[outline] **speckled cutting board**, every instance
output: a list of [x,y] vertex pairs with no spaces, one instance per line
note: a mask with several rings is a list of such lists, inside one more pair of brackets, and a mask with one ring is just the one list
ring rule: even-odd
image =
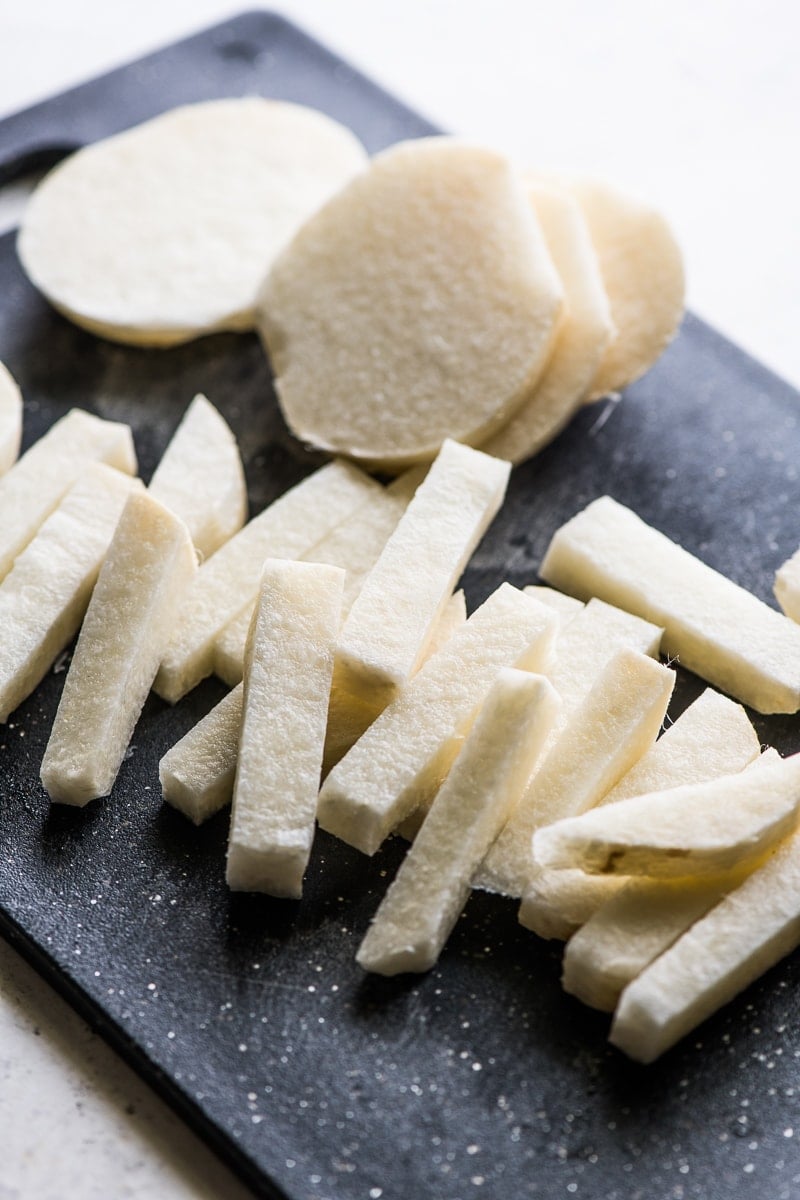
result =
[[[198,831],[159,801],[157,759],[223,694],[210,680],[173,710],[151,697],[111,798],[81,811],[48,807],[37,772],[64,679],[62,664],[0,731],[0,925],[3,931],[109,1040],[262,1195],[303,1200],[455,1200],[569,1196],[611,1199],[702,1197],[706,1200],[800,1196],[800,1030],[797,993],[800,954],[786,960],[654,1067],[638,1069],[606,1045],[608,1021],[561,993],[559,950],[519,928],[514,903],[476,893],[436,969],[422,978],[368,979],[354,965],[354,951],[400,858],[401,846],[391,843],[371,861],[323,834],[317,840],[302,904],[229,894],[224,883],[225,813]],[[532,581],[551,532],[589,500],[606,491],[768,601],[774,568],[800,541],[798,394],[691,316],[670,351],[621,404],[588,408],[547,452],[513,473],[509,498],[466,575],[472,607],[505,577],[519,585]],[[255,338],[222,334],[169,352],[141,352],[98,341],[53,314],[25,281],[9,234],[0,240],[0,353],[24,386],[27,445],[74,403],[133,426],[143,474],[147,479],[190,398],[201,389],[223,410],[241,440],[254,513],[316,465],[284,430],[271,392],[268,368]],[[0,178],[182,102],[250,92],[307,102],[350,124],[372,151],[431,127],[280,18],[253,12],[0,123]],[[757,719],[759,734],[785,752],[800,749],[798,718]],[[698,680],[681,678],[672,716],[698,693]]]

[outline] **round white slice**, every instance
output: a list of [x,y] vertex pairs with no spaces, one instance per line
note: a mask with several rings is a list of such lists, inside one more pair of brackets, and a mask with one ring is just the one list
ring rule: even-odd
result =
[[14,379],[4,364],[0,361],[0,475],[4,474],[14,463],[18,457],[22,432],[22,416],[23,410],[21,393]]
[[34,193],[24,218],[17,246],[30,279],[61,312],[90,330],[120,341],[151,345],[172,345],[216,329],[250,329],[257,290],[272,261],[305,219],[366,164],[366,152],[351,132],[319,112],[301,106],[254,97],[213,101],[178,108],[128,131],[81,150],[49,173]]
[[586,222],[576,201],[566,193],[542,186],[531,186],[530,198],[565,290],[565,312],[552,355],[536,389],[509,422],[482,447],[488,453],[518,463],[534,455],[563,428],[586,396],[614,333],[614,327],[599,265]]
[[640,200],[596,179],[550,173],[527,176],[532,183],[542,182],[569,192],[579,204],[585,217],[599,262],[617,336],[609,343],[587,396],[590,401],[620,390],[643,375],[658,358],[676,333],[684,311],[685,281],[682,255],[669,225],[659,212]]
[[446,437],[475,445],[505,423],[534,388],[550,354],[562,306],[561,284],[523,186],[503,156],[450,138],[431,138],[397,145],[383,154],[307,222],[274,265],[261,294],[261,327],[272,361],[280,403],[289,426],[298,437],[321,448],[393,469],[434,458]]

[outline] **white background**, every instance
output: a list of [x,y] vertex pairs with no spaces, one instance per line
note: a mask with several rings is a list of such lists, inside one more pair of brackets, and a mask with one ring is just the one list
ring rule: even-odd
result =
[[[443,127],[487,141],[529,165],[561,166],[601,173],[655,200],[673,223],[687,256],[690,306],[786,377],[800,386],[800,136],[800,74],[797,67],[800,8],[790,0],[673,0],[656,3],[639,0],[402,0],[285,0],[280,9]],[[245,1194],[160,1104],[4,946],[0,947],[0,1196],[27,1200],[215,1196],[236,1200]],[[209,0],[142,0],[136,4],[92,0],[0,0],[0,117],[242,8]],[[0,197],[0,222],[13,203]]]

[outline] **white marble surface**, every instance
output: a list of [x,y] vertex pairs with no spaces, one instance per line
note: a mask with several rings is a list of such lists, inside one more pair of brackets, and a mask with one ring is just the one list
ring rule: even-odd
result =
[[[686,252],[691,306],[782,374],[800,385],[800,224],[797,219],[800,80],[795,62],[800,10],[791,0],[672,0],[669,5],[630,0],[561,0],[555,5],[536,0],[335,0],[284,0],[281,9],[443,126],[503,147],[524,163],[580,168],[605,174],[655,199],[672,220]],[[30,1200],[76,1200],[245,1196],[244,1192],[164,1107],[6,947],[0,946],[0,1197]],[[0,7],[0,116],[241,9],[218,0],[141,0],[135,5],[93,0],[6,0]],[[20,200],[0,198],[0,221]]]

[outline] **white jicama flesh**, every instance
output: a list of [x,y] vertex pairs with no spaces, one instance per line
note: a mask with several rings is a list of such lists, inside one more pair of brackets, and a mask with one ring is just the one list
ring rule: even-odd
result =
[[585,219],[576,201],[566,193],[539,186],[531,186],[530,197],[565,292],[565,312],[550,359],[534,391],[508,423],[481,447],[487,452],[518,464],[535,454],[556,436],[585,399],[614,333],[614,325],[598,261]]
[[786,616],[796,623],[800,623],[800,548],[795,554],[783,563],[775,574],[774,593],[782,610]]
[[[356,742],[380,714],[385,705],[361,694],[353,694],[338,686],[335,669],[330,701],[323,767],[323,778]],[[467,619],[466,604],[463,590],[459,590],[450,598],[435,627],[425,653],[424,663],[440,650]]]
[[429,801],[443,781],[500,668],[513,666],[541,673],[547,666],[559,618],[550,610],[506,583],[501,586],[424,666],[329,774],[320,793],[318,820],[322,827],[368,854],[374,853],[386,836],[418,806]]
[[597,599],[591,599],[561,633],[557,642],[555,659],[548,676],[561,697],[563,706],[560,724],[564,725],[582,702],[616,653],[621,649],[626,648],[654,658],[658,657],[663,631],[660,627]]
[[100,462],[131,475],[136,474],[137,464],[130,427],[126,425],[104,420],[81,410],[73,409],[30,448],[0,480],[0,580],[7,575],[16,557],[26,546],[69,489],[83,474],[90,463]]
[[261,328],[275,372],[277,393],[287,423],[299,439],[326,450],[392,469],[433,459],[446,437],[474,445],[487,438],[519,408],[540,377],[552,348],[562,307],[562,288],[524,187],[506,159],[492,151],[442,136],[397,144],[373,159],[368,170],[345,187],[307,222],[268,274],[260,299]]
[[0,721],[5,721],[11,712],[33,691],[59,653],[63,651],[78,629],[123,508],[131,492],[142,487],[138,480],[101,464],[91,464],[17,558],[0,586],[0,627],[4,631],[0,643]]
[[597,499],[554,534],[539,573],[547,582],[581,598],[596,596],[664,626],[663,651],[705,680],[762,713],[795,712],[800,708],[800,628],[679,546],[608,495]]
[[243,466],[235,437],[218,410],[200,393],[192,401],[159,463],[149,485],[149,493],[183,520],[200,555],[206,559],[241,528],[247,517],[247,494]]
[[380,907],[356,955],[357,961],[364,969],[385,975],[428,970],[434,965],[468,897],[472,875],[523,790],[547,737],[561,701],[545,678],[509,669],[500,672],[463,746]]
[[675,673],[634,650],[622,649],[614,655],[582,703],[575,709],[531,781],[517,807],[487,855],[476,877],[482,887],[514,897],[522,897],[532,882],[535,867],[530,840],[534,831],[563,817],[592,808],[654,743],[668,706],[675,680]]
[[372,499],[381,486],[352,465],[338,461],[321,468],[281,496],[229,540],[200,569],[186,597],[173,636],[166,649],[154,686],[159,696],[174,703],[214,670],[215,641],[225,626],[253,601],[257,594],[262,564],[267,557],[299,559],[343,520]]
[[[242,687],[241,682],[173,747],[160,761],[159,773],[164,799],[199,825],[231,802],[236,767],[242,712]],[[329,704],[323,772],[323,777],[334,763],[326,766],[326,759],[338,752],[334,762],[345,753],[374,719],[375,714],[368,709],[362,725],[360,711],[354,698],[339,695],[338,700],[339,720],[337,738],[330,744],[332,714],[337,703],[336,693],[332,690]],[[458,592],[452,598],[439,624],[430,653],[439,648],[466,619],[466,611],[463,592]],[[348,730],[353,736],[344,744]]]
[[610,1033],[611,1042],[635,1060],[644,1063],[652,1062],[800,943],[800,834],[794,833],[770,859],[696,923],[622,992]]
[[241,682],[161,758],[159,765],[159,778],[164,800],[185,815],[196,825],[200,825],[230,803],[233,791],[242,718],[243,688]]
[[[613,1011],[622,989],[728,893],[741,884],[757,865],[750,861],[718,875],[672,880],[636,879],[623,880],[621,890],[604,902],[569,942],[564,955],[562,982],[565,990],[589,1005],[604,1011]],[[766,751],[747,768],[760,770],[781,760],[775,751]]]
[[304,221],[367,163],[363,147],[349,130],[321,113],[305,107],[252,96],[217,100],[179,107],[141,125],[82,149],[54,169],[35,190],[23,220],[17,248],[29,277],[55,307],[82,326],[115,340],[145,345],[172,345],[213,330],[252,328],[258,288],[271,263]]
[[759,858],[795,827],[800,806],[800,754],[756,771],[750,770],[700,783],[633,797],[539,829],[534,836],[534,853],[538,862],[548,867],[576,867],[595,874],[646,875],[663,879],[723,872]]
[[[343,619],[347,615],[366,577],[378,559],[386,543],[424,476],[424,469],[412,468],[384,489],[374,488],[368,504],[363,505],[338,525],[302,557],[308,561],[323,562],[340,567],[346,571],[342,608]],[[248,606],[222,630],[215,642],[215,673],[229,685],[234,686],[242,679],[245,647],[252,615],[252,606]]]
[[227,857],[226,881],[233,890],[260,891],[279,897],[299,898],[312,844],[336,637],[340,626],[344,570],[325,564],[269,560],[264,565],[259,597],[248,642],[243,683],[243,711]]
[[591,386],[590,399],[617,392],[643,375],[661,354],[677,332],[684,311],[685,279],[681,253],[671,229],[661,214],[650,206],[598,180],[572,177],[557,181],[578,201],[588,225],[598,260],[617,336],[609,343]]
[[600,1011],[613,1012],[623,989],[727,894],[740,885],[752,872],[754,863],[709,877],[669,880],[637,879],[628,882],[621,891],[609,899],[569,941],[564,954],[562,982],[565,991]]
[[125,505],[92,595],[65,684],[41,768],[41,781],[53,801],[80,806],[111,791],[134,729],[154,679],[163,650],[196,567],[195,552],[185,524],[145,492],[132,494]]
[[522,590],[526,593],[556,611],[562,618],[562,626],[584,608],[583,602],[547,586],[535,585],[528,585]]
[[6,473],[18,458],[22,433],[23,408],[21,392],[13,377],[4,364],[0,361],[0,476]]
[[[665,790],[689,783],[699,783],[742,770],[750,763],[758,760],[760,746],[757,734],[742,707],[711,689],[706,689],[663,734],[643,756],[599,802],[602,806],[637,795]],[[593,876],[572,868],[556,869],[543,868],[537,871],[520,908],[519,919],[522,924],[542,937],[566,940],[608,900],[627,885],[626,878]]]
[[510,471],[509,464],[447,439],[353,603],[337,644],[336,673],[338,685],[346,691],[387,702],[408,682],[421,661],[432,632],[470,556],[503,501]]

